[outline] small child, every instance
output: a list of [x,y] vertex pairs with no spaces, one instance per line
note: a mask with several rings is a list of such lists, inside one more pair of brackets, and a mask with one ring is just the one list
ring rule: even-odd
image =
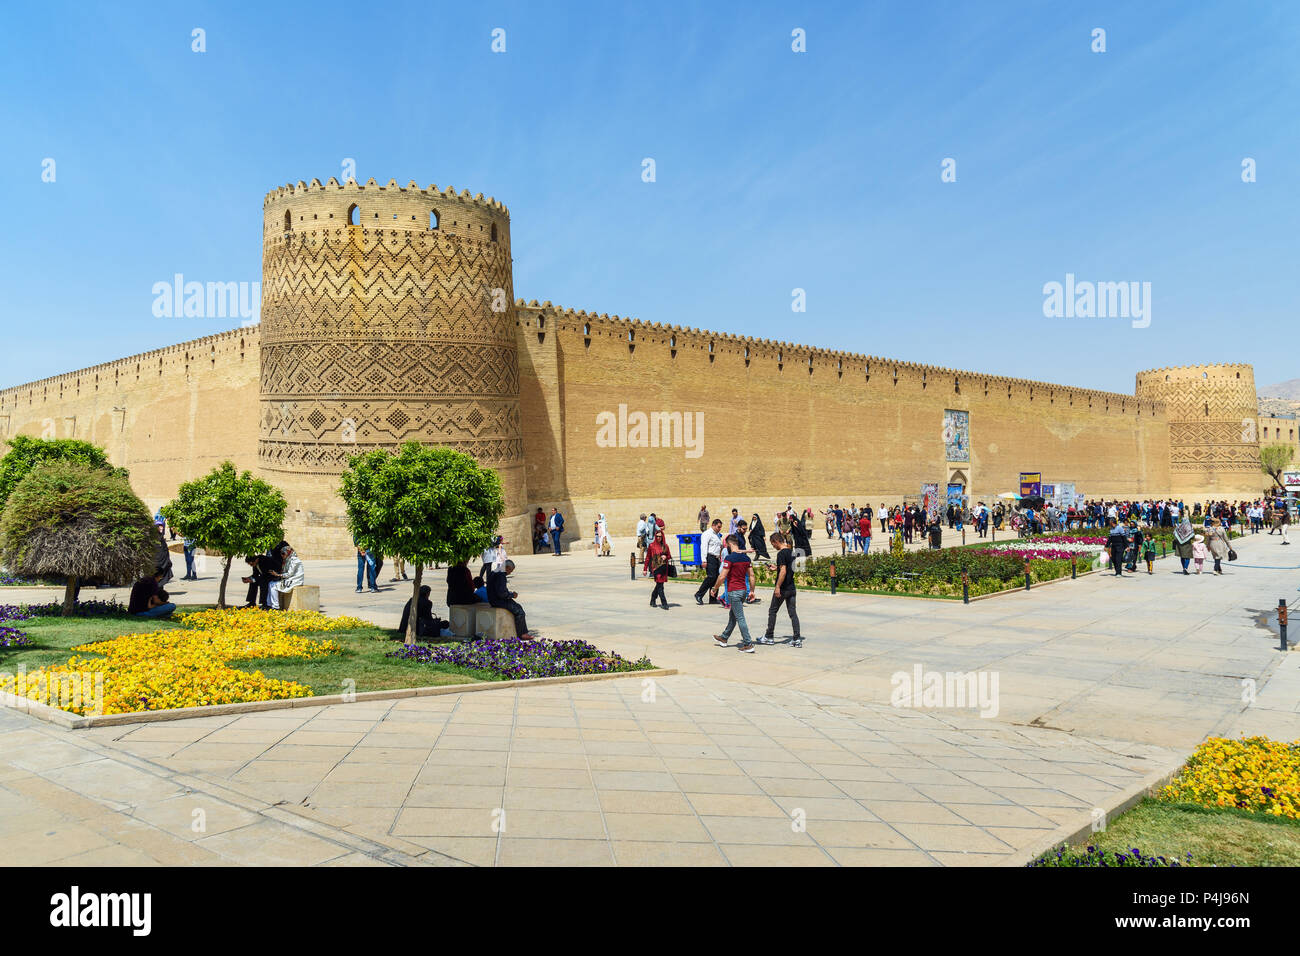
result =
[[1148,538],[1144,544],[1143,549],[1143,557],[1145,561],[1149,575],[1154,573],[1153,567],[1157,552],[1154,541]]
[[1202,536],[1196,535],[1194,541],[1192,550],[1196,573],[1198,574],[1202,573],[1203,564],[1209,553]]

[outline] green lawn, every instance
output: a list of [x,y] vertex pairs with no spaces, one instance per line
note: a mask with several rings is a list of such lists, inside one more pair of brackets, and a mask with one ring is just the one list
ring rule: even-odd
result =
[[[352,679],[356,692],[474,682],[499,679],[492,673],[442,664],[419,663],[388,658],[384,655],[400,646],[400,642],[391,639],[397,632],[371,627],[308,635],[314,639],[336,641],[342,648],[342,653],[317,660],[272,659],[231,662],[230,666],[249,672],[260,670],[267,677],[297,681],[311,688],[314,695],[331,695],[345,692],[344,680]],[[178,627],[177,621],[114,617],[80,618],[43,617],[15,623],[34,642],[26,647],[0,650],[0,671],[15,672],[21,665],[29,672],[46,665],[64,663],[72,654],[71,647],[134,633],[144,633]],[[213,605],[183,605],[181,611],[199,610]]]
[[[1087,843],[1109,852],[1122,852],[1136,847],[1146,855],[1180,859],[1185,864],[1188,851],[1192,854],[1191,866],[1300,866],[1300,822],[1232,809],[1209,808],[1196,805],[1168,803],[1149,798],[1109,823],[1107,829],[1090,837]],[[1083,852],[1084,846],[1072,848]]]
[[354,680],[356,692],[497,680],[503,679],[490,671],[469,669],[449,664],[421,663],[385,657],[388,653],[399,648],[402,641],[392,639],[397,632],[373,627],[309,635],[314,639],[334,641],[343,647],[340,654],[314,660],[282,659],[251,660],[231,663],[246,671],[260,671],[267,677],[298,682],[312,688],[314,695],[340,694],[349,689],[343,681]]

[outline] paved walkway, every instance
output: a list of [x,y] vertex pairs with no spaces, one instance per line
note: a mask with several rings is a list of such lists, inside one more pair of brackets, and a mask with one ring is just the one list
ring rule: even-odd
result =
[[[1209,733],[1265,733],[1284,740],[1300,737],[1300,655],[1280,654],[1266,614],[1300,582],[1290,550],[1264,536],[1239,543],[1242,559],[1223,576],[1185,577],[1159,561],[1157,575],[1118,579],[1099,575],[974,604],[812,593],[800,594],[806,646],[763,647],[753,656],[711,646],[723,612],[693,604],[687,584],[670,583],[671,611],[648,608],[649,582],[630,579],[624,561],[582,555],[521,557],[516,586],[536,628],[549,637],[580,637],[684,672],[655,682],[650,700],[641,678],[64,732],[13,713],[0,713],[0,828],[19,834],[47,824],[55,836],[23,844],[30,863],[89,858],[169,861],[168,853],[203,853],[207,862],[418,863],[978,863],[1019,861],[1030,848],[1087,824],[1092,810],[1171,770]],[[972,709],[890,707],[894,676],[924,671],[979,672],[998,679],[997,715],[981,720]],[[309,563],[328,610],[395,625],[405,591],[353,594],[348,562]],[[212,600],[215,581],[193,584],[181,600]],[[191,831],[192,810],[209,808],[207,834]]]
[[[1131,744],[1119,749],[1055,732],[708,679],[667,676],[649,684],[637,679],[323,707],[98,729],[69,734],[2,714],[8,767],[0,778],[0,806],[27,859],[42,862],[152,862],[575,864],[961,865],[1006,862],[1115,794],[1180,763],[1181,753]],[[206,813],[207,833],[192,832],[196,810]]]

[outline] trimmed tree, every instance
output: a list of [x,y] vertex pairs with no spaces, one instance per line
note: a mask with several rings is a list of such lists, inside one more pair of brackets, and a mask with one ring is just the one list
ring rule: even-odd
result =
[[495,471],[480,466],[471,456],[448,448],[423,446],[412,440],[395,452],[377,450],[352,457],[341,479],[340,494],[347,506],[349,527],[360,546],[384,555],[399,555],[416,566],[405,641],[409,645],[415,643],[419,596],[424,565],[444,561],[450,563],[488,547],[504,510],[501,482]]
[[78,581],[89,578],[116,585],[132,583],[138,576],[154,569],[157,537],[151,515],[124,477],[102,467],[69,461],[56,461],[34,467],[12,490],[0,521],[0,545],[6,565],[14,572],[31,576],[56,575],[67,576],[62,614],[72,615]]
[[3,511],[9,497],[18,484],[33,468],[43,463],[59,461],[73,462],[113,472],[124,478],[128,477],[125,469],[115,468],[110,464],[103,449],[89,442],[73,439],[44,439],[20,435],[7,440],[8,451],[0,460],[0,511]]
[[279,489],[247,472],[239,473],[229,460],[206,475],[181,485],[175,498],[160,511],[177,532],[195,542],[196,547],[222,554],[224,558],[218,601],[218,607],[226,608],[226,589],[232,561],[237,557],[264,552],[282,540],[286,501]]
[[1260,452],[1261,470],[1272,478],[1279,489],[1286,490],[1282,477],[1282,473],[1292,461],[1294,456],[1294,450],[1292,446],[1284,444],[1274,444],[1261,447]]

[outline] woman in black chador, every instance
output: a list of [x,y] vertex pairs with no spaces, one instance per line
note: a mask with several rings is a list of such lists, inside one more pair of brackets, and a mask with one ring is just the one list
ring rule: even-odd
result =
[[770,555],[766,546],[766,536],[764,527],[758,514],[756,513],[751,516],[750,531],[748,537],[748,541],[754,552],[756,558],[769,559]]

